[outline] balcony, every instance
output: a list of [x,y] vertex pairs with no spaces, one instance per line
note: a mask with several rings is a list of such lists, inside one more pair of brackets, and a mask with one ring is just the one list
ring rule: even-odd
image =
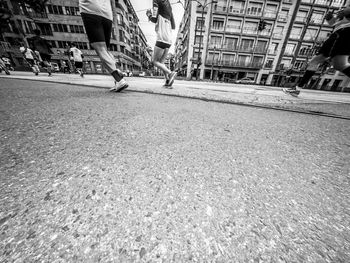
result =
[[266,18],[276,18],[277,14],[276,12],[267,12],[263,14],[263,17]]
[[227,10],[226,6],[217,6],[217,4],[214,8],[214,12],[225,12],[226,14]]
[[278,39],[282,39],[283,38],[283,34],[281,33],[274,33],[272,36],[273,38]]
[[312,18],[309,23],[312,24],[318,25],[323,24],[323,19],[319,18]]
[[289,38],[291,39],[295,39],[299,40],[301,35],[300,36],[301,32],[300,34],[290,34]]
[[329,6],[329,1],[327,0],[316,0],[314,4],[317,5],[325,6]]
[[262,17],[263,15],[262,11],[249,10],[249,7],[246,13],[247,16]]
[[279,15],[277,21],[280,22],[287,22],[288,17],[285,15]]
[[245,9],[243,8],[239,9],[235,9],[231,7],[230,6],[229,12],[235,14],[242,14],[243,16]]
[[239,26],[227,25],[226,28],[226,33],[240,33],[241,31],[241,26]]

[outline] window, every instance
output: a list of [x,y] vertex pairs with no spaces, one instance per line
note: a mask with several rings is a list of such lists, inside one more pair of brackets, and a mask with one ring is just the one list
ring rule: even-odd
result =
[[263,61],[263,57],[258,56],[254,56],[253,59],[252,63],[256,66],[258,65],[262,65]]
[[84,33],[84,29],[83,26],[77,25],[70,25],[69,28],[70,26],[70,31],[73,33],[79,33],[83,34]]
[[68,30],[67,25],[61,24],[52,24],[53,28],[53,31],[56,32],[68,32]]
[[269,17],[273,18],[276,17],[277,13],[278,7],[277,5],[267,4],[264,11],[265,11],[264,15],[265,17]]
[[250,57],[247,55],[239,55],[238,58],[237,62],[239,66],[246,66],[249,62]]
[[299,10],[297,15],[295,21],[302,22],[306,22],[307,17],[308,13],[308,11],[306,10]]
[[258,23],[259,22],[246,22],[244,26],[243,33],[250,34],[255,34],[257,33]]
[[293,27],[291,31],[290,38],[299,39],[301,35],[302,31],[303,28],[301,27]]
[[242,39],[241,45],[241,49],[244,50],[248,51],[252,49],[254,44],[254,40],[250,39]]
[[244,9],[245,1],[241,0],[231,0],[229,10],[232,13],[243,13],[244,11]]
[[305,32],[304,40],[308,40],[312,41],[315,40],[317,33],[317,29],[309,29],[311,28],[307,29],[306,34]]
[[229,54],[223,54],[222,61],[224,66],[225,65],[233,65],[234,63],[235,55]]
[[263,52],[265,52],[267,48],[267,41],[258,41],[256,47],[256,51]]
[[40,30],[42,35],[53,35],[52,30],[50,24],[41,23],[37,23],[38,28],[39,26],[39,30]]
[[294,64],[294,68],[297,69],[301,69],[304,65],[304,61],[297,60]]
[[211,36],[210,39],[210,45],[213,46],[217,46],[215,47],[220,48],[221,44],[222,38],[221,36]]
[[56,14],[63,15],[63,10],[62,6],[54,5],[47,5],[48,11],[48,13],[52,14]]
[[117,16],[116,17],[118,25],[122,25],[123,23],[122,15],[118,13],[117,12]]
[[68,6],[69,7],[65,7],[66,14],[68,15],[75,16],[79,16],[80,14],[79,8],[78,7],[74,7]]
[[299,55],[304,56],[308,56],[312,54],[312,50],[311,46],[304,46],[302,47],[301,47],[299,51]]
[[199,35],[195,36],[195,43],[193,44],[198,45],[201,44],[199,43],[203,44],[203,36],[197,36]]
[[318,24],[322,24],[323,20],[324,12],[320,11],[313,11],[311,18],[310,23]]
[[228,20],[227,25],[227,32],[240,32],[241,28],[242,21],[238,20]]
[[200,19],[202,18],[197,18],[196,23],[196,30],[204,30],[204,20]]
[[262,14],[261,11],[262,13],[262,8],[263,4],[261,3],[249,2],[248,7],[246,13],[246,14],[251,15],[257,16]]
[[212,28],[214,30],[223,30],[224,25],[224,21],[222,20],[213,19],[213,23]]
[[271,43],[269,46],[268,53],[271,54],[275,54],[277,53],[278,45],[280,44],[276,43]]
[[272,58],[268,58],[265,64],[265,68],[271,69],[273,66],[274,59]]
[[218,62],[219,57],[219,53],[217,53],[209,52],[207,60],[208,63],[212,63],[213,64],[217,62]]
[[66,41],[57,41],[59,49],[60,48],[67,48],[70,43]]
[[235,49],[236,48],[238,39],[236,38],[225,38],[225,48],[231,49]]
[[293,55],[295,50],[296,44],[292,43],[288,43],[285,49],[285,54],[288,55]]

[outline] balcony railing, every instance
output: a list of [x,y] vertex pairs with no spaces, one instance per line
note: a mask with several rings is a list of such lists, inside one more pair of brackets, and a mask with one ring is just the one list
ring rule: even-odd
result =
[[244,8],[238,9],[237,9],[230,7],[229,10],[230,13],[239,14],[244,14],[245,9]]
[[206,62],[207,65],[218,65],[228,67],[237,67],[248,68],[252,68],[257,69],[262,68],[263,64],[263,62],[243,62],[233,61],[223,60],[219,62],[218,59],[207,59]]
[[227,32],[236,33],[241,31],[241,26],[238,26],[228,25],[227,24],[226,29]]
[[277,14],[276,12],[267,12],[262,15],[266,18],[274,18],[278,15]]

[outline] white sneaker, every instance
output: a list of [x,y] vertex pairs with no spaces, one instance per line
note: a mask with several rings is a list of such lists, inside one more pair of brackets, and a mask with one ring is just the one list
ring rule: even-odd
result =
[[119,82],[115,82],[115,86],[114,87],[109,90],[111,91],[120,92],[125,89],[128,88],[129,85],[128,84],[124,79],[121,79]]
[[292,88],[284,88],[282,89],[284,93],[291,95],[295,97],[297,97],[300,93],[300,89],[296,88],[298,87],[294,87]]

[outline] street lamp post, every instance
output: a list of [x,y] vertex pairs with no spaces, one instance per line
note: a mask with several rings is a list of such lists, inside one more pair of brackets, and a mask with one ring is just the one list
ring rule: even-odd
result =
[[[201,25],[200,34],[199,45],[199,49],[197,61],[196,79],[197,80],[198,80],[199,74],[199,68],[202,63],[201,52],[203,32],[204,16],[205,8],[211,4],[216,3],[217,3],[217,0],[213,0],[213,1],[207,3],[207,0],[204,1],[204,4],[203,4],[198,0],[192,0],[190,1],[194,1],[198,3],[198,6],[202,8],[201,13]],[[196,31],[198,30],[196,27]]]

